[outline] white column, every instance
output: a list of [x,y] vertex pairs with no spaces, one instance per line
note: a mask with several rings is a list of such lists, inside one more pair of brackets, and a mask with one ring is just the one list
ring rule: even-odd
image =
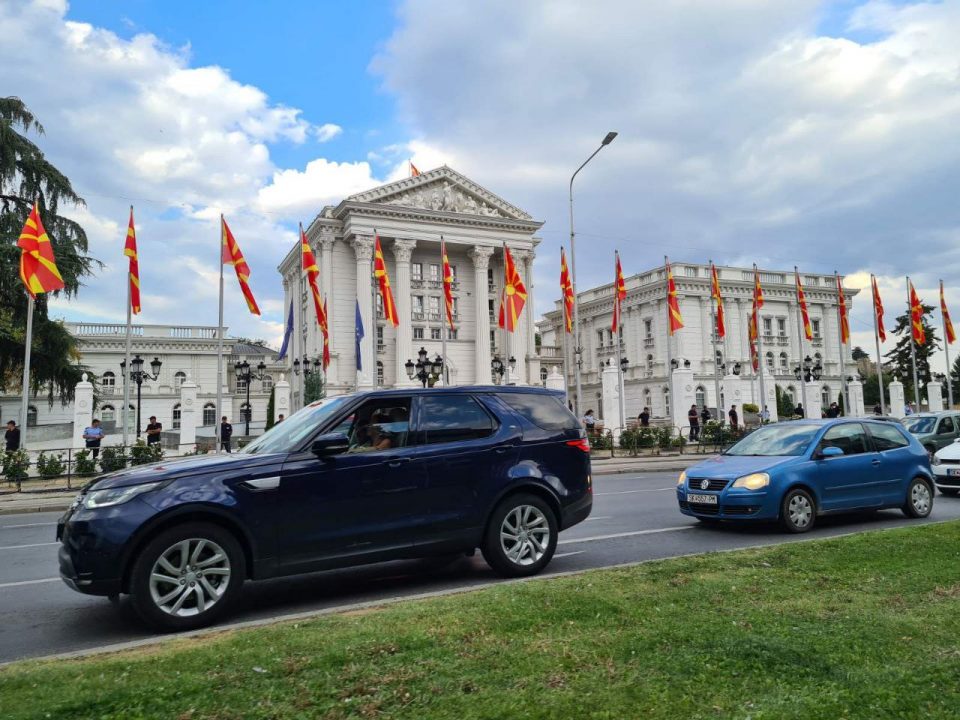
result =
[[480,384],[489,384],[491,380],[490,327],[488,301],[488,270],[490,258],[493,254],[495,248],[484,246],[475,246],[469,254],[474,264],[474,293],[476,333],[475,340],[475,383]]
[[[510,354],[516,358],[516,373],[512,381],[518,384],[528,384],[527,349],[527,312],[522,312],[518,320],[519,324],[513,333],[507,333],[510,347]],[[525,266],[528,253],[524,250],[515,250],[511,248],[511,251],[524,284],[529,290],[529,280],[526,276]],[[530,304],[529,295],[525,303]]]
[[397,283],[395,301],[399,318],[399,325],[396,330],[397,335],[395,364],[396,381],[395,386],[414,386],[416,382],[409,379],[406,372],[405,365],[406,361],[414,356],[413,352],[410,262],[413,250],[416,246],[416,240],[396,239],[393,244],[392,249],[396,264],[396,279]]
[[536,330],[536,317],[534,303],[534,282],[533,267],[535,252],[531,249],[526,256],[524,264],[524,276],[527,292],[527,298],[524,310],[526,326],[526,342],[527,354],[530,359],[527,363],[527,372],[528,384],[537,385],[540,381],[540,367],[537,358],[535,334]]
[[[929,412],[941,412],[944,408],[942,389],[941,383],[936,381],[932,381],[926,384]],[[848,387],[852,386],[852,383],[848,383]]]
[[563,375],[560,372],[558,366],[552,366],[546,380],[546,388],[553,390],[562,390],[566,395],[567,391]]
[[188,373],[186,378],[180,387],[180,402],[181,410],[180,435],[178,453],[186,452],[194,449],[186,446],[196,444],[196,428],[198,424],[197,391],[197,384],[192,380],[192,376]]
[[612,431],[615,445],[619,440],[625,422],[620,413],[619,369],[613,363],[603,366],[601,373],[601,399],[605,430]]
[[673,377],[670,414],[671,422],[679,431],[689,425],[688,416],[689,408],[695,403],[695,389],[692,369],[681,367],[673,371]]
[[889,410],[890,416],[897,418],[902,418],[905,416],[904,397],[904,387],[900,380],[896,378],[889,383],[887,388],[889,397]]
[[290,385],[283,373],[281,373],[279,381],[274,386],[274,405],[275,421],[282,413],[286,418],[290,416],[291,409],[290,398]]
[[851,408],[847,409],[847,414],[854,417],[865,417],[865,412],[863,390],[863,383],[854,375],[855,379],[847,383],[848,393]]
[[806,401],[804,408],[805,418],[810,419],[821,419],[822,413],[821,390],[822,386],[820,382],[808,382],[806,385]]
[[[339,353],[335,352],[332,335],[334,324],[334,314],[335,310],[334,293],[335,288],[333,268],[334,263],[333,256],[333,250],[335,239],[332,230],[324,228],[321,232],[320,241],[321,294],[327,298],[327,316],[328,326],[331,330],[330,347],[331,359],[327,374],[327,382],[332,378],[339,379],[338,370],[338,363]],[[320,354],[322,358],[322,335],[320,341]]]
[[356,235],[351,242],[356,256],[357,297],[364,330],[364,336],[360,344],[361,350],[362,371],[360,371],[358,385],[362,389],[372,389],[375,383],[376,369],[375,344],[376,326],[372,320],[372,261],[374,245],[374,237],[367,235]]
[[764,391],[766,396],[763,400],[759,409],[762,413],[765,404],[770,415],[770,422],[778,422],[778,410],[776,400],[776,385],[774,377],[770,374],[765,362],[761,367],[764,377]]
[[722,382],[722,391],[724,396],[725,406],[720,409],[721,416],[716,419],[725,423],[728,421],[727,413],[733,405],[737,406],[738,415],[742,424],[743,416],[742,404],[745,400],[744,391],[744,379],[739,375],[733,375],[732,373],[723,377]]
[[[83,373],[81,381],[75,387],[73,430],[73,448],[85,448],[83,436],[84,430],[91,425],[93,414],[93,385],[89,382],[87,373]],[[117,412],[117,417],[122,419],[123,415]]]

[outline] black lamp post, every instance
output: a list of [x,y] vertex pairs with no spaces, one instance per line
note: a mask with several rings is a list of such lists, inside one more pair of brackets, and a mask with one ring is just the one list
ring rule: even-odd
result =
[[[137,353],[131,361],[129,377],[132,382],[136,383],[137,387],[136,428],[136,435],[139,440],[141,433],[141,387],[143,382],[149,380],[154,381],[158,379],[161,370],[162,362],[156,357],[150,362],[150,372],[144,370],[144,360]],[[127,373],[126,362],[124,359],[120,364],[122,373]]]
[[740,362],[735,362],[732,369],[733,376],[739,376],[742,371],[742,366]]
[[627,369],[629,362],[627,357],[621,357],[620,362],[620,367],[621,373],[625,373]]
[[515,357],[511,356],[507,361],[506,366],[499,356],[495,356],[491,362],[492,373],[495,384],[503,384],[503,377],[507,372],[507,366],[508,364],[510,371],[515,370],[517,362]]
[[410,380],[416,379],[420,380],[424,388],[427,387],[428,383],[432,378],[435,381],[442,376],[443,368],[443,359],[438,353],[435,357],[433,361],[429,361],[429,354],[422,346],[418,352],[418,359],[416,363],[409,359],[405,364],[405,369]]
[[252,409],[250,403],[250,386],[253,379],[262,381],[264,377],[264,373],[266,366],[262,360],[256,367],[258,372],[254,374],[250,364],[245,360],[235,364],[235,368],[236,378],[238,382],[245,382],[246,386],[246,410],[244,414],[245,424],[245,436],[249,436],[250,432],[250,421],[252,413]]

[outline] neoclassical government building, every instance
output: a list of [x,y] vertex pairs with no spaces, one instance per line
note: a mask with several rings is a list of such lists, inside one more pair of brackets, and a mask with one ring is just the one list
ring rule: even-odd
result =
[[[688,360],[694,375],[694,396],[699,406],[729,408],[729,398],[717,398],[714,375],[716,364],[725,365],[727,374],[739,362],[743,379],[749,381],[744,401],[759,403],[759,388],[750,365],[748,327],[755,276],[752,268],[717,266],[726,315],[726,337],[717,341],[715,358],[710,265],[680,262],[671,264],[685,327],[670,338],[667,323],[665,267],[661,267],[626,276],[627,299],[623,301],[621,355],[627,359],[624,380],[625,414],[635,418],[646,405],[655,417],[668,417],[667,345],[670,341],[670,357],[684,363]],[[801,401],[802,390],[793,370],[807,355],[824,370],[816,385],[823,408],[837,400],[841,389],[841,346],[839,342],[836,286],[834,275],[800,274],[814,335],[813,341],[798,340],[798,314],[793,270],[760,270],[760,278],[765,300],[761,315],[761,341],[767,377],[796,403]],[[617,362],[616,342],[611,331],[613,307],[613,282],[578,293],[582,335],[582,408],[600,410],[601,371],[604,364]],[[563,365],[562,318],[559,299],[554,310],[546,314],[539,326],[542,338],[541,361],[545,367]],[[842,348],[846,375],[851,377],[856,370],[849,343]],[[845,288],[848,310],[859,290]],[[573,392],[571,362],[566,363],[571,397]],[[629,271],[630,255],[624,255],[625,273]],[[568,357],[572,358],[572,342],[568,342]]]
[[[542,222],[447,166],[347,197],[335,206],[324,207],[305,230],[320,267],[320,292],[326,297],[331,331],[331,363],[327,376],[327,393],[338,394],[377,385],[389,387],[418,384],[409,380],[404,365],[424,347],[431,359],[441,353],[445,324],[440,249],[442,236],[453,271],[456,330],[448,335],[446,360],[450,384],[490,383],[493,357],[516,358],[515,383],[539,382],[540,364],[536,349],[532,264]],[[301,271],[299,244],[291,250],[278,267],[283,279],[286,315],[292,300],[294,305],[294,342],[290,358],[314,360],[322,355],[322,340],[310,293]],[[529,293],[518,330],[508,336],[497,328],[497,310],[504,277],[503,246],[508,245]],[[385,321],[378,301],[376,322],[373,317],[372,266],[375,233],[380,239],[400,320],[398,328]],[[293,408],[301,407],[303,376],[290,373]],[[361,369],[357,372],[355,330],[358,303],[365,334],[360,343]]]

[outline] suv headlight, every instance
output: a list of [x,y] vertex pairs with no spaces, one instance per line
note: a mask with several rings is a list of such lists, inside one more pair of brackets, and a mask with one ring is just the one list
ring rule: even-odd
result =
[[733,488],[742,488],[752,490],[759,490],[769,485],[770,479],[768,473],[754,473],[738,478],[733,484]]
[[686,470],[682,471],[678,477],[677,481],[677,485],[680,486],[684,485],[686,481],[687,477]]
[[86,509],[95,509],[122,504],[140,495],[155,490],[169,481],[159,481],[125,487],[91,491],[87,493],[82,502],[82,506]]

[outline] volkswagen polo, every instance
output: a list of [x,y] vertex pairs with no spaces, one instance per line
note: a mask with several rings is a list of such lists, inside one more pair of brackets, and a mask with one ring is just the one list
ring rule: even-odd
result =
[[278,424],[238,453],[177,459],[115,472],[87,485],[58,524],[60,575],[71,588],[84,593],[108,596],[128,594],[137,613],[150,625],[167,631],[194,628],[214,622],[235,604],[244,582],[388,560],[469,553],[478,548],[494,571],[510,578],[538,573],[552,560],[559,532],[587,518],[592,508],[589,444],[581,427],[558,393],[531,387],[483,387],[377,391],[327,398],[314,403]]

